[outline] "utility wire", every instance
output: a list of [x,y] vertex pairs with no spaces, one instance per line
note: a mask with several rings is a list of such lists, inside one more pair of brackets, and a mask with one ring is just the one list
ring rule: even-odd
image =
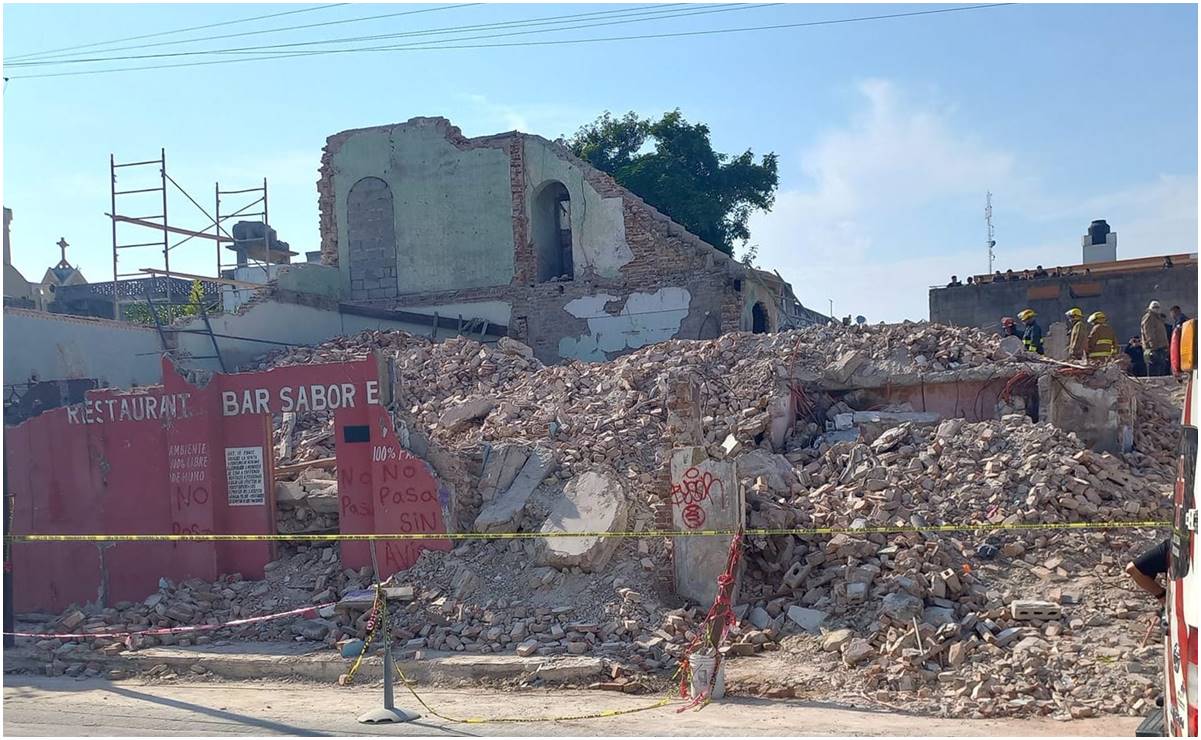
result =
[[258,16],[203,25],[165,31],[86,44],[27,53],[12,57],[13,61],[62,52],[108,45],[110,44],[206,29],[296,14],[316,11],[349,5],[352,3],[335,3]]
[[1008,6],[1016,3],[994,3],[989,4],[836,19],[795,23],[684,32],[539,41],[521,41],[486,44],[444,44],[440,46],[423,46],[413,45],[324,50],[312,50],[284,53],[273,56],[250,56],[234,59],[226,59],[81,71],[11,76],[11,79],[30,79],[89,75],[131,71],[140,71],[292,58],[341,53],[354,53],[366,51],[428,51],[439,50],[542,46],[688,37],[845,24],[994,8]]
[[[634,17],[649,16],[641,20],[656,20],[662,17],[672,17],[677,14],[688,15],[714,11],[696,11],[689,7],[678,7],[686,3],[676,3],[668,6],[645,5],[627,9],[609,10],[521,20],[462,26],[453,26],[431,29],[365,36],[359,36],[265,45],[123,56],[25,62],[8,65],[14,67],[138,60],[142,59],[198,56],[229,53],[266,53],[270,50],[349,42],[371,41],[418,36],[451,34],[474,30],[491,30],[512,27],[529,27],[551,25],[561,26],[571,20],[601,15],[626,14]],[[748,6],[735,3],[719,4],[705,8],[749,8],[758,6]],[[450,40],[469,40],[476,37]],[[590,26],[573,26],[568,29]],[[599,22],[597,25],[613,25]]]
[[[204,36],[191,39],[177,40],[110,48],[99,52],[83,52],[86,53],[108,53],[129,50],[135,50],[249,36],[277,33],[323,27],[410,15],[457,9],[479,5],[484,3],[464,3],[455,5],[446,5],[416,10],[411,10],[323,22],[211,36]],[[14,58],[15,64],[44,63],[62,63],[53,60],[65,60],[80,56],[80,52],[42,56],[34,60],[24,60],[20,57]]]

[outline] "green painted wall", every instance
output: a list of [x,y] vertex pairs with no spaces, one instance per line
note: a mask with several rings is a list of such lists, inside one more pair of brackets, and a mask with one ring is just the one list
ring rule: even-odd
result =
[[459,150],[432,125],[401,125],[389,129],[367,130],[349,137],[333,157],[335,201],[337,209],[338,245],[344,295],[350,295],[346,201],[350,188],[363,177],[378,177],[388,183],[393,197],[397,251],[396,261],[399,293],[403,294],[510,284],[513,274],[513,237],[509,155],[505,149],[483,147]]
[[534,225],[537,221],[530,210],[536,206],[536,195],[548,182],[557,181],[565,185],[571,200],[572,235],[574,267],[577,275],[589,266],[603,277],[620,278],[619,268],[633,259],[633,255],[626,241],[622,198],[602,198],[584,178],[582,171],[575,165],[552,152],[543,141],[527,138],[524,144],[524,165],[526,180],[526,207],[532,235],[536,238]]

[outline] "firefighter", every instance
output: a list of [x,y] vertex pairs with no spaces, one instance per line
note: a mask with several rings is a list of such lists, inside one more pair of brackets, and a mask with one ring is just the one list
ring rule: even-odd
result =
[[1023,342],[1027,351],[1034,352],[1041,355],[1044,354],[1043,337],[1042,329],[1035,319],[1036,314],[1032,309],[1028,308],[1019,312],[1018,317],[1023,323],[1025,327],[1022,336]]
[[1168,359],[1168,350],[1169,344],[1168,333],[1161,310],[1160,303],[1156,300],[1151,300],[1141,320],[1141,342],[1144,350],[1148,376],[1162,376],[1169,374]]
[[1113,329],[1107,322],[1107,318],[1103,312],[1097,311],[1089,315],[1088,322],[1092,327],[1089,333],[1086,346],[1088,360],[1102,364],[1118,352],[1116,335]]
[[1067,360],[1081,360],[1086,359],[1086,346],[1088,334],[1088,328],[1085,322],[1082,310],[1075,306],[1064,313],[1070,328]]
[[1003,317],[1001,321],[1002,328],[1001,337],[1014,336],[1018,336],[1014,319],[1010,317]]

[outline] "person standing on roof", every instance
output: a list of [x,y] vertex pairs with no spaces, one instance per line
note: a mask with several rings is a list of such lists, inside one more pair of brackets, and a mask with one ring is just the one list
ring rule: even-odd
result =
[[1036,314],[1032,309],[1028,308],[1023,310],[1018,314],[1018,318],[1022,321],[1025,327],[1022,334],[1023,342],[1027,351],[1034,352],[1041,355],[1045,353],[1043,343],[1043,333],[1041,328],[1035,319]]
[[1097,311],[1089,315],[1088,322],[1092,327],[1087,338],[1087,356],[1090,362],[1104,363],[1112,357],[1118,350],[1116,334],[1113,329],[1107,322],[1107,318],[1103,312]]
[[1069,327],[1068,360],[1086,360],[1086,348],[1088,333],[1088,328],[1084,321],[1084,316],[1081,308],[1075,307],[1065,312]]
[[1160,304],[1157,300],[1152,300],[1149,305],[1141,320],[1141,339],[1144,351],[1148,376],[1160,376],[1168,374],[1168,339]]

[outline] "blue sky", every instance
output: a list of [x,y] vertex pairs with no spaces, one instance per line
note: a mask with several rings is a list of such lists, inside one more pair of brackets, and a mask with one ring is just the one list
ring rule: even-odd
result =
[[[736,34],[600,43],[331,55],[86,76],[20,79],[19,75],[95,67],[4,68],[4,204],[13,209],[13,262],[32,280],[57,260],[60,235],[73,245],[68,255],[92,281],[111,279],[108,155],[124,160],[152,158],[165,146],[171,175],[210,209],[214,182],[247,188],[268,177],[273,226],[298,252],[318,248],[316,176],[324,139],[339,130],[400,121],[419,115],[448,117],[470,136],[517,129],[551,137],[570,133],[605,109],[655,114],[679,107],[688,119],[709,123],[718,150],[779,153],[782,179],[775,209],[751,220],[760,266],[780,270],[806,305],[885,320],[926,318],[927,286],[985,270],[983,194],[993,191],[999,268],[1079,263],[1080,238],[1091,219],[1106,218],[1119,235],[1119,258],[1197,250],[1197,11],[1194,5],[1019,5],[888,20]],[[4,57],[306,7],[283,5],[4,5]],[[301,31],[103,54],[143,54],[391,33],[634,7],[548,4],[471,6]],[[482,41],[555,40],[805,22],[931,9],[933,5],[784,5]],[[347,6],[123,44],[135,45],[436,7],[373,5]],[[213,248],[189,242],[172,255],[174,268],[212,273]],[[174,195],[169,207],[179,225],[202,227],[204,217]],[[122,271],[161,264],[149,250],[128,253]]]

